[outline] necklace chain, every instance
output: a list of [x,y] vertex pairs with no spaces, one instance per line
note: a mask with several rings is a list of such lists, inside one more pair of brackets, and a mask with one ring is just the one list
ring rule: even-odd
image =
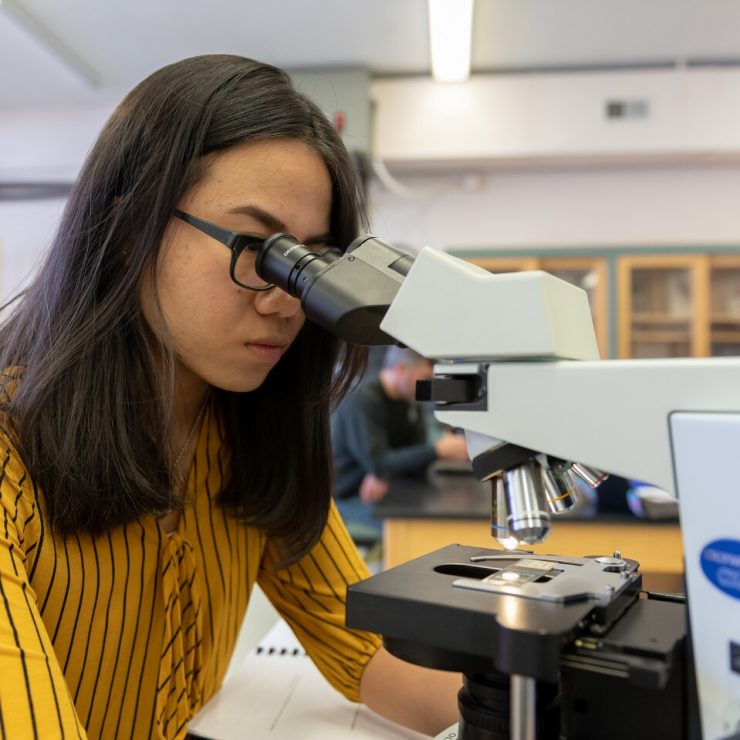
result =
[[[172,468],[173,475],[176,475],[183,457],[202,419],[208,402],[209,394],[207,394],[188,433],[184,443],[175,458]],[[174,499],[172,483],[169,488],[169,504],[166,510],[157,513],[158,518],[168,516],[174,512]]]
[[184,443],[175,458],[173,465],[173,471],[177,473],[181,461],[197,429],[205,411],[208,399],[208,395],[207,394],[190,429]]

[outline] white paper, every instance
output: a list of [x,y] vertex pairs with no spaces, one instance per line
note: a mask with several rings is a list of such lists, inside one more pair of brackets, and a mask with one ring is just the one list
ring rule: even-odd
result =
[[383,719],[363,706],[349,701],[331,687],[310,660],[286,623],[280,620],[237,669],[191,723],[189,729],[192,734],[213,740],[257,739],[264,736],[273,740],[340,740],[350,737],[354,740],[415,740],[427,737]]

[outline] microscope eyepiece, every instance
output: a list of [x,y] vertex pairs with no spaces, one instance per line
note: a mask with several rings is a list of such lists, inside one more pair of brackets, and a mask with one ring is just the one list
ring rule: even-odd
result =
[[293,296],[302,299],[305,288],[310,285],[317,275],[343,254],[338,248],[326,247],[319,251],[310,248],[298,242],[292,235],[279,233],[268,238],[258,252],[256,260],[256,271],[262,279],[281,288]]
[[367,346],[396,344],[395,340],[379,328],[388,308],[395,297],[413,262],[411,257],[379,239],[368,235],[359,237],[344,250],[328,246],[318,250],[299,243],[291,234],[279,233],[267,238],[258,249],[255,267],[259,277],[266,282],[276,286],[299,300],[307,318],[347,342]]

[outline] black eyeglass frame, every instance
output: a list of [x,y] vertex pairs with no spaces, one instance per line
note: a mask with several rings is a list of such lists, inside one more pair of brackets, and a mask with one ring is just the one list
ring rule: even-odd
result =
[[248,285],[239,281],[236,276],[235,269],[239,257],[245,249],[252,252],[256,253],[265,240],[265,236],[243,232],[235,232],[175,208],[174,215],[227,247],[231,252],[230,268],[229,273],[233,282],[243,288],[255,291],[264,291],[274,288],[274,284],[266,284],[262,286]]

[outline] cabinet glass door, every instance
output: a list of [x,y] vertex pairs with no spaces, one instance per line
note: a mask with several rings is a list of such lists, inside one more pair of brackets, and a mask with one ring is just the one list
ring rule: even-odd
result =
[[702,289],[705,260],[701,255],[653,257],[620,257],[620,357],[649,358],[702,356],[707,354],[706,329],[702,330],[702,303],[706,298],[706,288]]
[[710,258],[709,292],[710,296],[710,327],[709,332],[710,350],[711,356],[740,356],[740,256],[715,256]]

